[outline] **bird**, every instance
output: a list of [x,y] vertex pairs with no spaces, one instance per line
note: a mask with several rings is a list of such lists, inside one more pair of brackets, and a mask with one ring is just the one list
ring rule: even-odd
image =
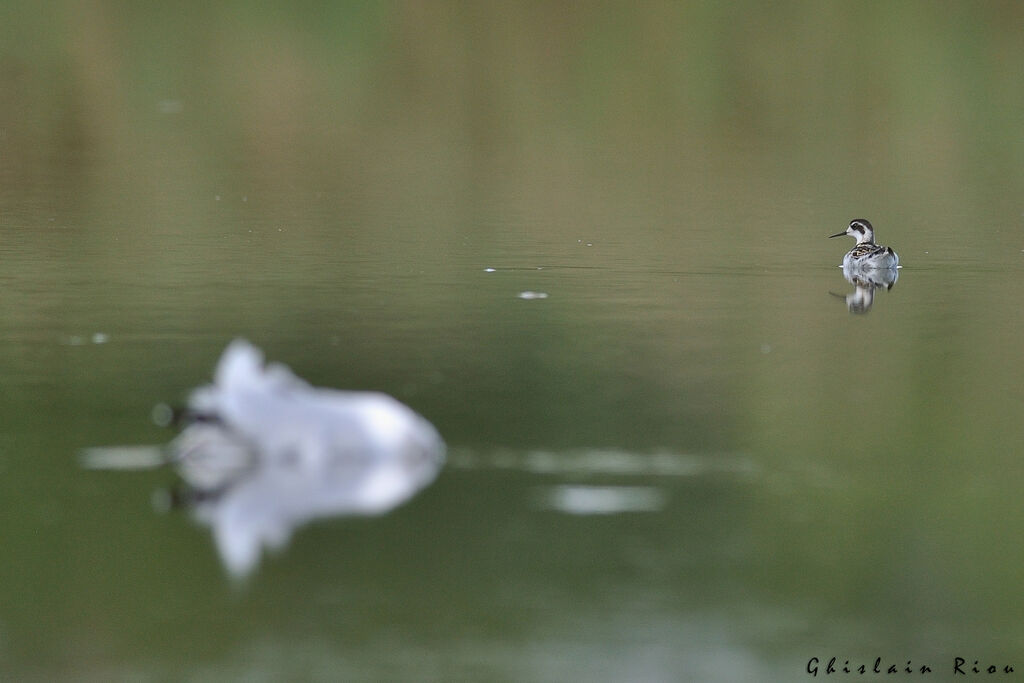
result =
[[839,237],[848,235],[856,239],[856,245],[844,257],[842,265],[843,269],[893,269],[899,267],[899,257],[890,247],[879,245],[874,242],[874,230],[870,222],[865,219],[853,219],[845,231],[829,236],[829,238]]
[[[265,364],[262,351],[242,338],[229,343],[216,366],[212,383],[193,390],[178,419],[186,424],[180,434],[167,445],[87,448],[82,455],[83,466],[93,469],[175,466],[188,488],[177,496],[192,506],[196,519],[210,527],[225,567],[235,577],[244,578],[257,567],[263,550],[284,548],[294,530],[316,519],[344,515],[381,515],[398,506],[434,480],[445,459],[446,444],[431,423],[395,398],[380,392],[346,391],[312,386],[278,363]],[[173,421],[175,411],[165,406],[159,412],[161,421]]]

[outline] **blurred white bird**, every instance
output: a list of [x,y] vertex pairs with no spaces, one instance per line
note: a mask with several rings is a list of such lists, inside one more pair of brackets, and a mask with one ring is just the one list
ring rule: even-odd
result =
[[103,448],[86,450],[85,466],[110,468],[133,458],[141,465],[172,463],[194,491],[195,516],[211,527],[224,563],[233,575],[244,576],[257,566],[263,547],[283,547],[295,528],[315,518],[348,514],[381,514],[402,503],[433,480],[444,461],[445,445],[433,425],[403,404],[383,393],[342,391],[312,387],[279,363],[264,367],[262,352],[242,339],[229,344],[218,363],[213,384],[194,390],[183,418],[190,423],[175,440],[153,455],[153,448]]

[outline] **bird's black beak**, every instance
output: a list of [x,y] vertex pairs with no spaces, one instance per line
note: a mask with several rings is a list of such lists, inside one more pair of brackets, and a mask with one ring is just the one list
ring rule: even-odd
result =
[[846,231],[845,231],[829,236],[829,238],[832,238],[844,236],[847,234]]

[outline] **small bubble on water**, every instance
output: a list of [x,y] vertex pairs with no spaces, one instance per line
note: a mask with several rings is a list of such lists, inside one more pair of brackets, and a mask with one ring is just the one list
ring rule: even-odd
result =
[[166,428],[172,425],[174,421],[174,410],[167,404],[162,402],[155,405],[151,412],[151,420],[158,426]]
[[175,114],[180,113],[183,109],[183,105],[182,101],[174,99],[164,99],[157,102],[157,111],[162,114]]
[[101,332],[97,332],[92,335],[91,340],[93,344],[101,344],[105,343],[109,340],[109,336],[106,334]]
[[523,291],[516,296],[521,299],[528,300],[546,299],[549,295],[545,292],[531,291]]
[[483,269],[484,272],[491,273],[496,272],[496,269],[492,267],[488,267]]

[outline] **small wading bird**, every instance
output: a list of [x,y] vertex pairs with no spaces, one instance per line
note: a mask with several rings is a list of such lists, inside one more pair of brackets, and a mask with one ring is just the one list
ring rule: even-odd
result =
[[886,269],[897,268],[899,263],[898,255],[889,247],[879,245],[874,242],[874,232],[871,223],[865,219],[853,219],[845,231],[829,236],[829,238],[839,237],[848,235],[856,239],[856,245],[844,257],[842,265],[844,269]]

